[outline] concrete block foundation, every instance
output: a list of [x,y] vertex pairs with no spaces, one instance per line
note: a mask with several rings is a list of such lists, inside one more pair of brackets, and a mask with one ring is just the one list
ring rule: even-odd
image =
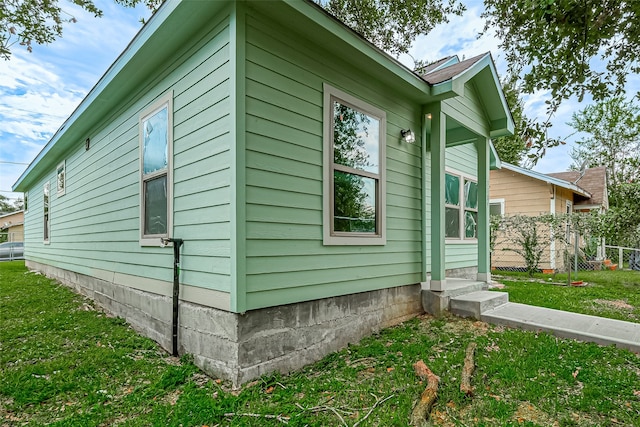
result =
[[[228,379],[236,386],[271,372],[286,373],[300,368],[384,328],[397,324],[423,313],[420,284],[403,286],[255,310],[242,314],[234,313],[185,301],[179,302],[179,354],[192,353],[196,365],[212,376]],[[27,260],[27,266],[61,282],[93,300],[108,312],[125,319],[138,332],[153,339],[170,352],[171,344],[172,301],[170,297],[137,289]]]

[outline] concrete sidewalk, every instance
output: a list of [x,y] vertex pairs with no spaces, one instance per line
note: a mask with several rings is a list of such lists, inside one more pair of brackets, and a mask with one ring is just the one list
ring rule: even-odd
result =
[[558,310],[508,302],[480,313],[480,319],[488,323],[529,330],[548,332],[560,337],[606,345],[614,345],[640,354],[640,324],[588,315],[574,313]]

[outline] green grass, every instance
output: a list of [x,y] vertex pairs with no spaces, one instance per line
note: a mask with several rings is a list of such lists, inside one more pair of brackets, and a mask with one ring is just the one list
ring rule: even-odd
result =
[[[438,319],[425,316],[385,330],[290,375],[271,374],[234,391],[227,382],[205,377],[187,357],[172,359],[153,342],[137,335],[124,321],[106,316],[87,300],[43,276],[27,273],[22,262],[0,263],[0,425],[109,426],[271,426],[280,425],[303,426],[406,426],[413,406],[425,386],[414,374],[412,364],[421,359],[440,377],[439,397],[431,413],[432,426],[579,426],[640,425],[640,358],[629,351],[559,339],[549,335],[491,327],[484,323],[448,317]],[[473,383],[477,393],[470,399],[459,392],[460,376],[466,347],[472,340],[478,345]]]
[[586,283],[585,287],[567,286],[567,278],[566,274],[549,275],[535,274],[533,280],[524,273],[510,273],[502,272],[498,275],[494,275],[494,280],[503,283],[506,287],[503,291],[509,292],[509,301],[557,309],[640,323],[640,272],[616,270],[614,271],[587,271],[578,273],[578,280]]

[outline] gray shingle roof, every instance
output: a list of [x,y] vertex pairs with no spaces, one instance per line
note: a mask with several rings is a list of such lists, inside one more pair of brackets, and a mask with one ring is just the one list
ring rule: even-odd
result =
[[420,76],[430,84],[433,85],[447,81],[467,70],[477,62],[489,53],[484,53],[474,57],[432,72],[427,71],[438,67],[436,66],[451,58],[445,58],[430,65],[437,65],[430,68],[428,67],[426,73]]
[[608,208],[608,202],[606,194],[606,167],[598,167],[586,169],[582,178],[579,171],[572,171],[552,173],[548,173],[547,175],[574,183],[587,191],[593,196],[589,199],[576,203],[576,205],[603,205]]

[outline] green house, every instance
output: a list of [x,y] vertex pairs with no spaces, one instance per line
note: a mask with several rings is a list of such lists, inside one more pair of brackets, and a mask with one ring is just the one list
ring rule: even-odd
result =
[[173,250],[160,242],[164,238],[181,239],[177,351],[193,354],[196,363],[206,371],[239,384],[270,371],[296,369],[381,328],[394,324],[428,310],[436,313],[447,305],[441,297],[462,278],[482,282],[489,280],[488,171],[498,162],[489,140],[512,132],[514,126],[489,53],[460,62],[455,56],[434,64],[421,76],[404,67],[310,1],[167,1],[163,4],[16,182],[13,190],[25,192],[25,252],[27,267],[58,279],[90,297],[169,350],[172,346]]

